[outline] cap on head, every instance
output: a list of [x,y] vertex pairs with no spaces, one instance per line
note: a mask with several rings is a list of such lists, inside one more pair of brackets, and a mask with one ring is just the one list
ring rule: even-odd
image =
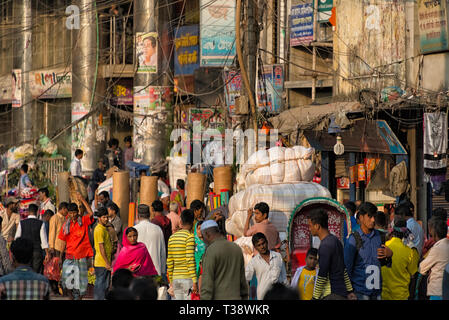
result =
[[207,229],[215,227],[218,228],[218,224],[213,220],[208,220],[204,221],[201,225],[201,229],[200,227],[201,232],[202,232]]

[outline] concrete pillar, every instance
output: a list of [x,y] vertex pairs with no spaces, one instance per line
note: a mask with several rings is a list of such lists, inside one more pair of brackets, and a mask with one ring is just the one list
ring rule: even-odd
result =
[[[96,17],[97,9],[94,0],[78,0],[74,3],[80,8],[80,29],[74,29],[72,36],[72,121],[77,120],[73,115],[73,110],[81,110],[80,113],[87,113],[94,107],[98,106],[105,96],[105,81],[98,76],[97,67],[97,57],[99,60],[99,53],[97,50],[97,21]],[[98,160],[104,151],[104,142],[97,142],[98,120],[98,112],[83,123],[79,131],[74,130],[80,138],[77,143],[72,143],[72,152],[71,157],[74,158],[74,149],[79,148],[84,151],[84,156],[81,163],[84,174],[90,175],[95,170]],[[74,138],[72,135],[72,142]]]
[[[141,72],[137,72],[134,77],[134,93],[135,97],[143,93],[147,94],[157,86],[165,86],[169,87],[169,91],[173,93],[173,88],[171,76],[167,71],[173,70],[173,55],[170,55],[171,49],[171,28],[169,24],[172,10],[172,6],[166,5],[161,6],[159,2],[152,0],[136,0],[134,3],[134,34],[142,33],[157,32],[158,36],[157,42],[157,73]],[[135,152],[135,160],[151,166],[153,164],[165,159],[166,150],[169,144],[167,123],[170,118],[172,106],[172,101],[166,101],[167,105],[152,111],[145,105],[140,105],[139,109],[134,106],[134,110],[135,116],[134,120],[133,141]],[[142,114],[151,116],[143,119]],[[135,63],[139,63],[138,56]]]
[[16,39],[14,43],[13,68],[21,71],[16,73],[19,82],[16,86],[20,84],[20,107],[14,108],[12,114],[13,130],[13,137],[12,141],[16,146],[28,142],[33,143],[33,126],[36,125],[36,112],[32,100],[29,83],[29,73],[32,69],[32,15],[32,0],[18,0],[13,2],[14,16],[15,25],[17,26]]

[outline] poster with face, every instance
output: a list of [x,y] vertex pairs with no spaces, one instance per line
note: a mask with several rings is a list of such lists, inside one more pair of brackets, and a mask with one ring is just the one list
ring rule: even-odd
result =
[[157,50],[158,44],[157,46],[158,34],[155,32],[145,33],[139,32],[141,33],[136,33],[136,55],[138,63],[137,73],[157,73],[157,67],[158,59]]
[[21,94],[21,90],[22,78],[21,69],[15,69],[13,70],[12,71],[12,91],[11,89],[12,97],[12,107],[15,108],[21,107],[22,103]]

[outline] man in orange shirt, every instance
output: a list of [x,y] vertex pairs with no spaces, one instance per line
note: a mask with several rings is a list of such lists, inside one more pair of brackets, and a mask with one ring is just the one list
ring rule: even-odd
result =
[[[269,214],[269,208],[268,204],[264,202],[259,202],[254,208],[254,212],[252,208],[249,209],[246,221],[244,228],[244,237],[252,236],[259,232],[263,233],[266,237],[268,241],[268,250],[274,250],[280,248],[281,242],[279,237],[279,233],[274,225],[268,220]],[[250,229],[249,227],[250,221],[254,213],[255,223]]]
[[68,291],[69,298],[72,300],[81,300],[87,291],[88,279],[87,259],[93,257],[93,250],[89,240],[88,227],[94,222],[92,209],[84,198],[78,192],[78,200],[84,205],[87,210],[87,214],[80,217],[78,207],[76,203],[70,203],[68,206],[68,215],[69,219],[65,222],[60,231],[58,238],[66,242],[66,256],[62,268],[62,274],[61,281],[62,287]]

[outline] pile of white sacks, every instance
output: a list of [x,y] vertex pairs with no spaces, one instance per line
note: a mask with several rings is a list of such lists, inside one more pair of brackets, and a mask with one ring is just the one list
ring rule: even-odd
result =
[[238,190],[241,190],[255,184],[267,184],[287,182],[310,181],[313,179],[315,168],[312,158],[314,152],[314,148],[306,148],[302,146],[295,146],[291,148],[279,147],[274,147],[267,150],[260,150],[252,154],[246,163],[242,167],[239,175],[237,176]]
[[230,198],[229,205],[229,216],[226,222],[226,231],[238,237],[242,237],[248,209],[253,207],[260,202],[266,202],[270,208],[269,220],[274,224],[280,233],[285,233],[292,213],[296,206],[306,199],[314,197],[323,197],[332,198],[329,190],[319,184],[312,182],[315,168],[312,158],[315,149],[295,146],[291,148],[277,147],[266,150],[260,150],[252,155],[242,167],[241,171],[237,178],[239,192]]

